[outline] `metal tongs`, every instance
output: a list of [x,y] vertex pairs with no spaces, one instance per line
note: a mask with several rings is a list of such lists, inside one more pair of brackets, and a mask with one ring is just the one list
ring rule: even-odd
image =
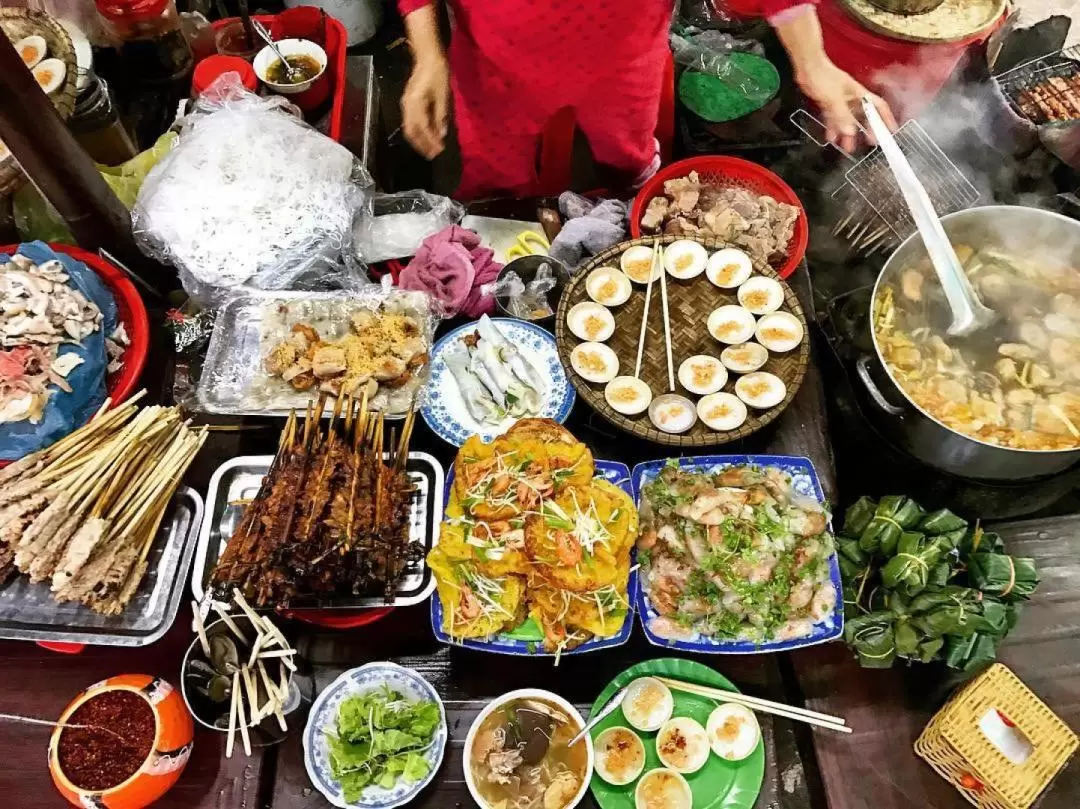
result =
[[951,335],[961,337],[968,336],[990,325],[997,315],[982,303],[967,276],[926,191],[912,169],[906,157],[889,131],[870,98],[865,95],[861,101],[865,117],[893,173],[918,229],[940,282],[952,314],[952,322],[947,331]]

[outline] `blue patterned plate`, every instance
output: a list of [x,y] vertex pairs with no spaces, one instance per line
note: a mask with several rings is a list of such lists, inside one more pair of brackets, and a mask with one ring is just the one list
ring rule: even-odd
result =
[[[830,576],[835,592],[834,612],[829,618],[815,624],[810,635],[794,639],[759,643],[743,640],[717,639],[699,635],[689,640],[670,640],[654,634],[649,627],[649,622],[658,615],[648,598],[644,586],[639,586],[637,608],[646,637],[655,646],[709,654],[751,654],[783,651],[820,644],[840,637],[843,631],[843,606],[842,583],[836,552],[830,558]],[[803,457],[771,455],[712,455],[708,456],[684,457],[677,459],[682,468],[712,473],[734,465],[776,466],[791,476],[794,490],[800,494],[824,503],[824,496],[815,470],[809,459]],[[666,460],[656,460],[635,465],[631,478],[636,502],[640,505],[642,487],[657,476],[666,464]],[[827,530],[832,531],[831,521]]]
[[[441,643],[505,655],[554,657],[553,653],[544,652],[541,642],[520,640],[502,635],[497,635],[487,639],[452,639],[443,629],[443,613],[440,599],[437,592],[431,597],[431,622],[434,635]],[[639,602],[637,566],[632,565],[627,591],[630,607],[620,631],[614,636],[603,638],[594,638],[563,654],[568,655],[582,654],[625,644],[629,639],[632,631],[634,618],[634,605]],[[595,459],[597,477],[601,477],[611,483],[617,485],[633,498],[629,468],[621,463]],[[447,504],[453,488],[454,470],[452,465],[448,472],[445,500]]]
[[[504,433],[517,419],[509,416],[497,425],[479,423],[469,414],[453,376],[447,367],[443,355],[455,342],[476,330],[476,323],[470,323],[453,330],[438,340],[432,349],[430,379],[425,392],[425,400],[420,412],[429,427],[442,439],[458,447],[475,433],[488,442]],[[563,423],[571,412],[576,396],[574,388],[570,385],[558,355],[555,339],[550,333],[533,324],[511,318],[491,318],[493,322],[507,340],[517,346],[535,366],[549,384],[542,411],[535,416]]]
[[[434,687],[414,671],[390,662],[374,662],[345,672],[320,693],[311,709],[303,738],[305,765],[310,781],[333,805],[342,809],[392,809],[409,803],[434,779],[443,759],[448,733],[444,707]],[[421,782],[411,783],[400,780],[390,789],[374,786],[366,787],[358,803],[345,802],[340,784],[332,777],[325,731],[334,732],[340,706],[345,699],[381,688],[384,684],[403,694],[410,701],[428,700],[438,703],[441,718],[432,743],[424,753],[430,767],[428,775]]]

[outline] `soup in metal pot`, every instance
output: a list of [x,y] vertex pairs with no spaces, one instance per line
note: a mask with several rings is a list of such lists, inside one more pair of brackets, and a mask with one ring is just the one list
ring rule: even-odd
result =
[[994,324],[961,340],[946,334],[951,315],[928,259],[912,263],[880,285],[873,303],[873,329],[882,356],[894,380],[915,404],[947,427],[981,441],[1021,450],[1065,450],[1080,447],[1080,272],[1063,262],[1036,255],[1021,255],[987,246],[975,248],[958,243],[955,248],[967,275],[983,302],[998,314]]

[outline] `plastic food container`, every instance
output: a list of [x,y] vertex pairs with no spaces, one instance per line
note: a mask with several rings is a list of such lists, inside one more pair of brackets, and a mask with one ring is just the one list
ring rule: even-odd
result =
[[[68,802],[77,807],[95,806],[110,809],[141,809],[159,799],[176,782],[187,763],[192,748],[194,731],[193,722],[179,693],[167,681],[144,674],[128,674],[110,678],[92,686],[78,695],[63,712],[49,742],[48,765],[55,785]],[[59,741],[65,731],[62,726],[79,707],[92,698],[113,691],[131,692],[146,700],[153,712],[155,721],[154,741],[149,754],[135,773],[117,786],[96,792],[75,787],[61,769],[59,761]]]

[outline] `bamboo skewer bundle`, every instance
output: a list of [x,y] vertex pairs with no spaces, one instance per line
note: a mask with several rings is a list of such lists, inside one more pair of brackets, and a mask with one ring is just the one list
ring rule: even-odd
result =
[[192,429],[175,408],[135,406],[142,393],[111,411],[108,399],[92,420],[57,443],[0,470],[0,581],[16,568],[36,582],[51,579],[52,596],[59,601],[77,601],[105,615],[119,615],[130,600],[147,570],[147,559],[165,512],[182,476],[206,439],[206,428]]
[[308,407],[302,426],[294,412],[287,421],[278,452],[255,498],[249,503],[211,578],[216,587],[238,587],[256,606],[287,605],[292,601],[347,595],[381,596],[390,603],[408,562],[420,552],[409,540],[409,517],[413,491],[405,469],[415,416],[411,410],[398,437],[393,435],[384,452],[384,417],[369,410],[366,395],[358,402],[351,397],[338,397],[325,429],[321,422],[328,401],[325,395]]

